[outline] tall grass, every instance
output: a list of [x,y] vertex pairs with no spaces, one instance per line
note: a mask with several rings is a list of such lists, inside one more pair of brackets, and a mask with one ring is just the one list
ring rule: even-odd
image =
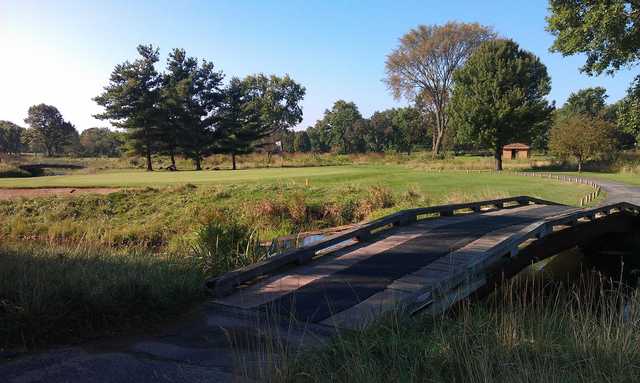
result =
[[445,315],[408,318],[393,313],[362,333],[341,334],[326,348],[293,354],[281,346],[283,357],[268,370],[248,371],[246,375],[267,376],[269,381],[310,382],[487,382],[637,382],[640,377],[640,294],[595,274],[587,274],[576,283],[566,284],[538,280],[512,281],[483,303],[461,305]]
[[0,349],[8,347],[29,348],[56,342],[64,342],[107,334],[116,331],[122,331],[143,325],[148,329],[149,323],[174,316],[203,297],[202,282],[205,274],[195,258],[106,249],[98,249],[85,246],[48,248],[21,243],[14,245],[4,243],[0,247]]
[[249,226],[230,221],[215,220],[208,223],[197,231],[195,244],[193,246],[193,254],[199,260],[204,272],[210,275],[215,275],[244,266],[255,263],[264,258],[268,253],[261,247],[257,231]]

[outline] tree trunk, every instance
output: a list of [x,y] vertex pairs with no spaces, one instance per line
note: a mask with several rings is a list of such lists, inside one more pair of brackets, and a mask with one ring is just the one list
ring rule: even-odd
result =
[[151,151],[149,146],[147,144],[146,153],[146,157],[147,171],[153,171],[152,163],[151,158]]
[[174,169],[176,169],[176,164],[174,151],[172,150],[170,154],[171,164]]
[[432,154],[434,158],[441,153],[441,147],[446,128],[446,124],[445,119],[444,112],[439,110],[439,106],[436,106],[434,113],[436,121],[433,131],[432,148]]
[[432,154],[434,158],[438,156],[441,153],[440,148],[442,141],[442,134],[439,132],[434,132],[434,140],[433,145]]
[[577,162],[577,169],[578,173],[581,173],[582,169],[582,161],[579,157],[578,159]]
[[502,163],[502,155],[501,146],[500,148],[495,150],[494,154],[495,164],[495,170],[497,171],[501,171],[503,170]]
[[232,170],[236,170],[236,154],[234,153],[232,153]]
[[201,164],[201,160],[200,156],[196,156],[194,159],[195,165],[195,170],[198,171],[202,170]]

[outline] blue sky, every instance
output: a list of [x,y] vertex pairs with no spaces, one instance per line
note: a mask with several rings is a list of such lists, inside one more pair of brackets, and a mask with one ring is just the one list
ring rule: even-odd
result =
[[0,0],[0,119],[7,119],[21,124],[30,105],[43,102],[54,105],[81,130],[94,126],[106,126],[105,122],[94,120],[91,115],[100,111],[91,98],[98,94],[107,81],[113,66],[127,59],[135,59],[135,47],[141,43],[151,43],[160,47],[164,59],[171,48],[182,47],[191,55],[210,60],[229,77],[259,72],[290,75],[308,89],[304,102],[304,120],[300,127],[311,125],[338,99],[354,101],[365,117],[375,111],[404,104],[394,100],[383,83],[385,58],[405,32],[420,24],[441,24],[451,20],[480,23],[494,27],[501,36],[511,38],[540,57],[548,68],[552,81],[552,91],[549,98],[561,105],[572,91],[591,86],[602,86],[608,89],[611,102],[623,97],[638,68],[618,72],[615,76],[589,77],[578,72],[584,57],[566,57],[547,51],[553,39],[544,29],[547,1],[336,1],[93,1]]

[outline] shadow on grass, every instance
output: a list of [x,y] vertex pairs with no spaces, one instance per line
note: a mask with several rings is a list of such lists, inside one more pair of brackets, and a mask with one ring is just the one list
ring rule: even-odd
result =
[[193,262],[186,258],[168,257],[156,255],[102,251],[85,248],[63,249],[47,249],[23,244],[19,247],[3,244],[0,248],[0,349],[29,349],[59,342],[68,343],[129,330],[143,324],[149,330],[149,321],[164,320],[181,312],[195,302],[203,298],[202,283],[204,276]]

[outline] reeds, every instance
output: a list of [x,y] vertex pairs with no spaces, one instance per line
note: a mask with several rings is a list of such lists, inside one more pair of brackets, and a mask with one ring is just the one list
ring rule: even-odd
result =
[[408,318],[394,312],[363,332],[337,336],[329,346],[295,354],[286,351],[283,358],[267,358],[278,361],[272,372],[277,381],[308,382],[534,382],[637,382],[640,378],[640,296],[637,292],[594,273],[586,273],[575,283],[560,283],[534,279],[510,281],[484,302],[463,303],[446,314]]

